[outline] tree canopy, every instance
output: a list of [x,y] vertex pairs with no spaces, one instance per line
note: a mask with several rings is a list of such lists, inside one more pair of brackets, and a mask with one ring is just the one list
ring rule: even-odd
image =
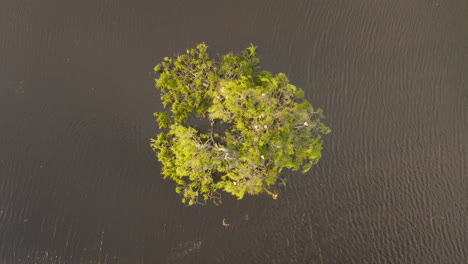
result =
[[[279,192],[274,188],[280,181],[279,177],[284,168],[305,173],[320,160],[322,147],[322,135],[331,131],[322,121],[324,117],[320,108],[315,109],[304,97],[304,91],[291,84],[285,74],[279,73],[275,75],[267,71],[260,71],[256,48],[252,45],[239,54],[228,53],[215,60],[208,55],[208,46],[202,43],[175,58],[166,58],[153,69],[160,75],[156,80],[156,87],[160,89],[163,106],[171,111],[154,113],[160,129],[165,129],[151,140],[151,147],[156,151],[158,160],[162,163],[162,174],[176,182],[176,192],[181,194],[183,203],[190,205],[212,200],[216,203],[221,202],[220,192],[224,191],[241,199],[247,194],[254,195],[268,192],[275,200]],[[206,120],[209,127],[205,131],[194,125],[188,125],[191,116]]]

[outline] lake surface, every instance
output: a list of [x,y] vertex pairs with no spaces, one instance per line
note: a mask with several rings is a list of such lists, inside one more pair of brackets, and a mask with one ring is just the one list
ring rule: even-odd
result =
[[[0,263],[263,263],[468,263],[468,2],[464,0],[402,0],[222,1],[125,1],[111,0],[89,1],[40,1],[2,0],[0,8]],[[314,106],[323,108],[333,132],[325,137],[323,159],[308,174],[287,174],[288,183],[276,201],[267,196],[249,197],[240,202],[225,194],[222,205],[184,207],[175,192],[173,182],[162,180],[159,164],[149,146],[149,139],[159,131],[151,113],[162,110],[158,92],[153,86],[155,76],[152,69],[163,57],[181,53],[204,40],[210,47],[212,54],[239,51],[253,43],[258,46],[263,69],[287,74],[293,84],[304,89],[307,98]],[[223,218],[230,226],[222,226]]]

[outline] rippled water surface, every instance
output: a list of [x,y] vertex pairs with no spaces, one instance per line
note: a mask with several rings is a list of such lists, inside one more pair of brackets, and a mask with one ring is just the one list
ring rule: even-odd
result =
[[[383,263],[468,263],[468,1],[453,0],[257,1],[124,1],[114,0],[86,1],[40,1],[2,0],[0,8],[0,263]],[[288,184],[275,202],[266,196],[252,197],[239,201],[225,195],[222,206],[183,207],[171,181],[161,180],[160,167],[148,145],[158,130],[151,113],[161,110],[158,93],[153,87],[153,66],[165,57],[185,50],[204,40],[215,54],[241,50],[251,43],[258,45],[263,68],[275,72],[285,72],[294,84],[305,89],[307,100],[324,109],[333,132],[325,137],[324,155],[318,166],[305,175],[287,174]],[[223,227],[223,219],[231,225]]]

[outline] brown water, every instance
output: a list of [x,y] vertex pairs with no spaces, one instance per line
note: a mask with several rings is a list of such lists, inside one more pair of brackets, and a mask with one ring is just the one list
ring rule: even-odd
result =
[[[0,7],[0,263],[372,263],[468,263],[468,1],[456,0],[254,1],[110,1],[42,1],[2,0]],[[157,132],[152,113],[161,110],[158,93],[153,87],[153,66],[166,56],[181,52],[204,40],[214,53],[238,51],[253,43],[258,45],[263,68],[275,72],[284,71],[294,84],[305,89],[307,98],[316,106],[323,107],[333,132],[325,138],[324,156],[318,166],[305,175],[288,175],[288,184],[275,202],[265,195],[238,201],[225,195],[222,206],[183,207],[171,181],[162,181],[159,165],[147,144]],[[231,226],[222,226],[223,217]]]

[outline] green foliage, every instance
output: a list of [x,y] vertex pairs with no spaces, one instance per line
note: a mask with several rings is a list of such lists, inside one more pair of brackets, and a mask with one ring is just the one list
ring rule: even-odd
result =
[[[171,112],[154,113],[160,128],[168,128],[169,132],[162,132],[150,141],[162,166],[162,174],[176,182],[176,192],[182,196],[182,202],[189,204],[203,203],[210,199],[217,203],[221,202],[219,191],[229,192],[241,200],[246,194],[254,195],[266,192],[276,199],[278,192],[274,187],[284,180],[278,178],[284,168],[305,173],[320,160],[322,147],[322,135],[331,131],[322,121],[324,117],[321,109],[315,109],[304,97],[304,91],[291,84],[284,73],[274,74],[259,70],[259,60],[254,46],[249,47],[239,55],[231,54],[224,55],[217,61],[210,58],[205,44],[199,44],[195,49],[191,49],[174,59],[166,57],[154,70],[160,74],[155,86],[160,89],[162,103]],[[193,113],[202,118],[208,118],[211,123],[211,132],[203,133],[198,129],[186,125],[188,119]],[[225,128],[221,136],[214,132],[218,126]]]

